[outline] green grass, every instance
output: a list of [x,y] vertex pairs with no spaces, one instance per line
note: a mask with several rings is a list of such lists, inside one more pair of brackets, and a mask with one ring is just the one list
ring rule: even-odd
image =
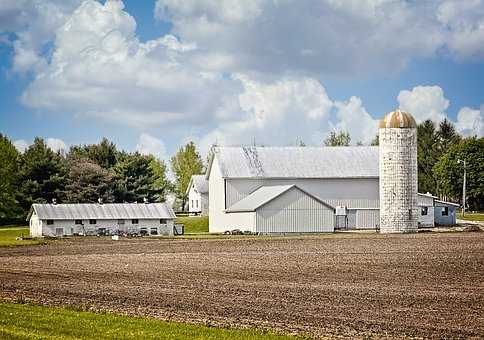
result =
[[29,227],[13,227],[8,228],[2,227],[0,230],[0,247],[13,246],[31,245],[38,244],[42,244],[46,241],[39,239],[32,239],[16,240],[16,237],[22,236],[25,237],[29,237]]
[[193,234],[208,233],[209,230],[208,225],[209,223],[208,216],[198,216],[196,217],[177,217],[175,223],[180,224],[184,224],[185,226],[185,234]]
[[289,339],[294,337],[286,336],[255,330],[243,330],[209,327],[209,326],[160,321],[152,318],[131,317],[107,313],[99,313],[87,311],[80,311],[72,309],[25,304],[16,304],[0,302],[0,338],[5,339],[255,339]]
[[464,218],[462,215],[462,213],[458,213],[457,215],[457,219],[460,219],[472,221],[479,221],[484,222],[484,213],[466,213]]

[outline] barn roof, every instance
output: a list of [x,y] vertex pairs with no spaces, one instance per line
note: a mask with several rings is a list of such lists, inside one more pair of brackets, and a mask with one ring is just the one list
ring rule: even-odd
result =
[[206,180],[206,175],[192,175],[189,184],[187,188],[187,195],[193,183],[194,184],[197,191],[200,193],[205,194],[203,193],[208,193],[209,189],[209,186],[207,178]]
[[249,212],[254,211],[260,207],[280,196],[286,192],[294,188],[301,191],[321,203],[334,210],[334,208],[315,196],[303,190],[295,185],[279,185],[277,186],[263,186],[259,188],[252,193],[241,200],[237,202],[226,210],[228,212]]
[[379,154],[378,147],[370,146],[349,146],[347,147],[213,147],[212,152],[215,157],[211,158],[208,174],[212,165],[214,158],[216,158],[223,177],[228,178],[379,178]]
[[143,203],[114,203],[110,204],[33,204],[27,220],[29,220],[34,210],[40,219],[66,220],[77,219],[97,219],[101,220],[106,219],[171,219],[176,217],[173,211],[166,203],[151,203],[147,204]]

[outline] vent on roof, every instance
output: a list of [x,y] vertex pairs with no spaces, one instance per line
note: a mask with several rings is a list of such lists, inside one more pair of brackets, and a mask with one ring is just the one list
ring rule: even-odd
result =
[[53,198],[52,200],[52,204],[56,205],[57,203],[57,202],[56,198]]
[[102,198],[98,198],[98,202],[99,204],[103,204],[103,202]]
[[143,200],[145,204],[148,204],[149,202],[147,198],[145,196]]

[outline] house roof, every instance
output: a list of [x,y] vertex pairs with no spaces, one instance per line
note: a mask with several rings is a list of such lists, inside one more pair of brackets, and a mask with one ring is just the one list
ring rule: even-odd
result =
[[186,191],[187,195],[193,183],[195,186],[196,190],[200,193],[205,194],[203,193],[208,193],[209,189],[209,184],[206,175],[192,175],[192,176],[189,183],[187,187],[187,193]]
[[27,219],[29,220],[34,210],[40,219],[66,220],[77,219],[97,219],[101,220],[106,219],[174,219],[175,215],[171,207],[164,203],[151,203],[147,204],[143,203],[115,203],[111,204],[33,204]]
[[455,203],[443,201],[441,200],[435,200],[435,206],[440,206],[444,205],[443,206],[447,205],[451,206],[460,207],[460,205]]
[[212,148],[213,155],[210,161],[208,175],[216,157],[223,178],[379,178],[379,154],[378,147],[368,146],[349,146],[347,147],[216,147]]
[[237,202],[226,210],[226,212],[249,212],[254,211],[260,207],[280,196],[286,192],[294,188],[301,191],[321,203],[332,209],[334,209],[333,207],[321,200],[315,196],[301,189],[295,185],[279,185],[277,186],[263,186],[259,188],[252,193],[241,200]]

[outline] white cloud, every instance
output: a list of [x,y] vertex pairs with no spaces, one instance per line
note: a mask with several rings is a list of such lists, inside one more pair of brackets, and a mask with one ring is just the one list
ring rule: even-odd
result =
[[[66,143],[62,140],[57,138],[47,138],[46,137],[45,142],[48,148],[55,152],[65,152],[67,151],[67,147]],[[20,139],[15,141],[14,140],[13,144],[17,149],[17,150],[22,153],[32,144],[23,139]]]
[[456,127],[459,132],[466,136],[478,135],[476,136],[480,137],[484,136],[484,105],[478,110],[467,107],[463,107],[458,113]]
[[445,112],[449,106],[450,102],[444,96],[443,90],[438,86],[416,86],[411,91],[405,90],[400,91],[397,99],[401,110],[411,113],[419,123],[428,119],[438,123],[445,118]]
[[139,138],[138,142],[136,146],[136,150],[141,154],[146,155],[152,155],[161,160],[167,160],[166,149],[164,144],[161,140],[146,133],[142,133]]
[[13,144],[17,150],[21,153],[24,153],[27,148],[28,148],[29,144],[26,140],[21,139],[13,142]]
[[67,149],[67,147],[64,141],[60,139],[54,138],[47,138],[46,140],[46,144],[52,151],[57,152],[65,152]]
[[374,138],[377,132],[378,120],[372,118],[363,106],[360,98],[352,96],[347,102],[336,102],[335,105],[337,109],[337,116],[339,120],[336,126],[337,131],[345,131],[349,132],[353,143],[361,142],[368,145]]

